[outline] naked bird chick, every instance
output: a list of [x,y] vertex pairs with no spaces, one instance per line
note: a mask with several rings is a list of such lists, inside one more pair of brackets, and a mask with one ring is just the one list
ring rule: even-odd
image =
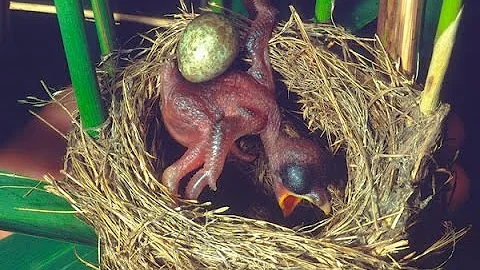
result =
[[242,153],[235,143],[238,139],[246,135],[259,135],[263,145],[273,180],[272,188],[276,195],[279,204],[286,216],[291,213],[299,201],[304,199],[311,202],[328,214],[331,208],[325,180],[326,161],[325,152],[313,141],[303,138],[293,138],[284,134],[281,129],[281,115],[276,99],[274,81],[268,53],[268,42],[271,36],[277,11],[264,0],[245,1],[247,6],[256,9],[256,16],[246,36],[245,47],[252,61],[251,67],[246,71],[231,69],[210,80],[198,83],[191,82],[182,76],[175,61],[166,63],[161,75],[162,82],[160,86],[162,115],[166,127],[172,137],[188,149],[181,158],[165,169],[162,175],[162,182],[173,194],[178,195],[180,182],[187,174],[196,171],[187,184],[184,197],[188,199],[196,199],[207,185],[216,191],[216,183],[223,169],[227,155],[231,152],[244,160],[251,160],[250,156]]

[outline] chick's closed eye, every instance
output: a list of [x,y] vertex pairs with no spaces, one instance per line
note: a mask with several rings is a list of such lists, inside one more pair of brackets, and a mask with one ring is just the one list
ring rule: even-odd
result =
[[280,176],[285,187],[291,191],[297,194],[306,194],[310,192],[313,185],[314,169],[307,165],[293,164],[285,164],[280,171]]

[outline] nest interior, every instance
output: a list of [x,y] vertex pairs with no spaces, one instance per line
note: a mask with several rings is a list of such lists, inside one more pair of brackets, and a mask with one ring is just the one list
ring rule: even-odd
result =
[[450,246],[464,233],[451,230],[420,252],[411,250],[407,232],[412,217],[427,206],[433,196],[421,197],[418,186],[428,173],[427,163],[438,142],[442,121],[448,112],[448,105],[442,104],[434,114],[428,117],[421,114],[418,107],[420,97],[412,82],[398,73],[382,48],[374,39],[358,38],[338,27],[303,23],[293,8],[290,20],[278,25],[270,42],[270,54],[272,66],[288,89],[297,95],[305,123],[311,131],[321,130],[327,138],[332,152],[341,149],[345,152],[348,176],[345,189],[341,191],[331,189],[334,214],[318,223],[293,229],[266,221],[228,214],[225,208],[211,208],[209,203],[177,202],[158,181],[172,154],[165,150],[170,142],[166,140],[160,114],[158,85],[162,64],[173,56],[180,33],[195,14],[187,12],[184,6],[184,12],[173,17],[172,25],[167,29],[157,29],[144,36],[142,48],[132,52],[139,52],[112,82],[104,82],[103,91],[109,106],[109,117],[98,139],[94,140],[87,136],[79,123],[69,136],[69,145],[65,163],[65,179],[53,182],[56,192],[68,199],[81,217],[94,227],[99,237],[101,252],[101,267],[108,269],[169,268],[192,269],[207,268],[262,269],[269,268],[330,269],[334,268],[365,269],[413,268],[414,262],[427,255]]

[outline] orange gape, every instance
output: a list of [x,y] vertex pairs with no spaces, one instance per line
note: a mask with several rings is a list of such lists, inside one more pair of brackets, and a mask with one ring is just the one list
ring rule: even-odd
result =
[[175,140],[188,148],[183,156],[163,171],[162,182],[173,194],[178,194],[179,181],[189,173],[199,169],[188,182],[184,197],[190,199],[196,199],[207,185],[216,191],[216,183],[223,169],[227,154],[232,153],[247,161],[249,157],[236,148],[235,141],[242,136],[256,134],[260,135],[274,180],[273,189],[285,215],[290,214],[301,199],[305,199],[313,203],[326,212],[330,211],[329,197],[325,187],[327,182],[327,164],[330,159],[328,151],[307,138],[287,136],[281,129],[281,116],[275,95],[273,76],[268,53],[268,42],[271,36],[277,11],[264,1],[253,1],[245,3],[256,11],[256,16],[246,36],[245,48],[252,61],[252,65],[246,72],[232,69],[209,81],[193,84],[182,77],[175,62],[166,63],[161,73],[161,108],[163,119],[168,131]]

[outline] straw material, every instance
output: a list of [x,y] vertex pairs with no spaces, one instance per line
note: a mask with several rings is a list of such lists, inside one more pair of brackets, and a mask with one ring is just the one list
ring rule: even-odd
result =
[[341,28],[328,25],[303,24],[293,8],[290,20],[278,26],[270,43],[270,56],[273,69],[279,73],[288,90],[298,95],[305,121],[311,131],[322,130],[328,139],[332,151],[343,150],[346,154],[348,181],[344,190],[331,188],[334,214],[314,225],[292,229],[261,220],[226,214],[226,208],[212,209],[209,203],[200,204],[173,199],[159,181],[163,169],[176,158],[168,151],[170,143],[161,120],[158,85],[163,62],[172,58],[179,35],[194,14],[185,11],[175,16],[171,27],[165,30],[158,29],[145,35],[141,48],[129,51],[138,53],[113,83],[103,82],[104,97],[109,104],[109,117],[98,140],[94,141],[86,135],[78,124],[70,134],[65,166],[66,179],[53,183],[58,193],[68,199],[86,221],[94,226],[98,234],[101,248],[101,269],[177,268],[183,269],[410,269],[416,260],[451,246],[466,231],[447,230],[442,238],[432,242],[425,252],[410,251],[407,231],[411,217],[427,206],[432,197],[421,198],[418,185],[427,174],[427,165],[439,139],[442,121],[450,108],[443,103],[432,116],[423,116],[418,109],[419,93],[410,82],[395,70],[382,48],[376,40],[355,37]]

